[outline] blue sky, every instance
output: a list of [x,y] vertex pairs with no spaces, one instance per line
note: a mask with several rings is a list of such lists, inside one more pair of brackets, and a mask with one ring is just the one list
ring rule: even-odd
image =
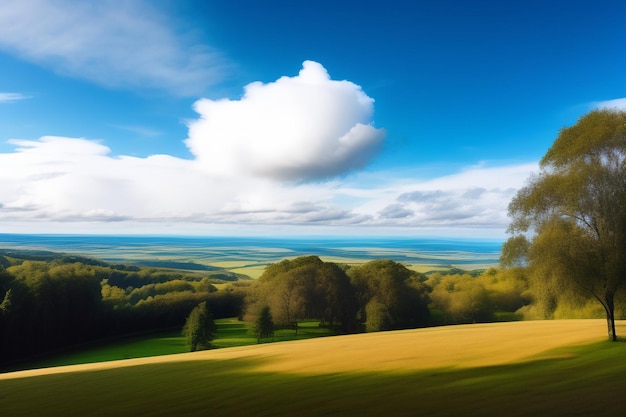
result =
[[582,115],[596,107],[626,107],[626,33],[623,29],[626,3],[617,0],[581,1],[272,1],[68,1],[6,1],[0,9],[0,231],[23,233],[127,233],[218,235],[310,234],[393,235],[502,238],[508,222],[506,205],[529,176],[562,127],[573,124]]

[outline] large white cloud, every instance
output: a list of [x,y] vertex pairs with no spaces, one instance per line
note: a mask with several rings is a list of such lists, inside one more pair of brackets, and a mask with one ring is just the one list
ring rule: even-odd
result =
[[274,82],[266,84],[258,82],[247,85],[243,97],[239,100],[215,100],[203,99],[196,102],[194,108],[200,115],[199,119],[189,123],[189,137],[186,142],[192,152],[208,172],[225,176],[251,175],[284,180],[307,180],[328,178],[363,167],[379,151],[385,132],[372,126],[373,100],[365,94],[359,86],[349,81],[331,80],[325,68],[317,62],[306,61],[296,77],[282,77]]
[[[491,230],[488,235],[502,235],[507,223],[506,207],[516,189],[521,187],[537,164],[528,164],[500,167],[475,167],[453,175],[423,180],[378,172],[357,174],[347,179],[297,184],[259,177],[235,177],[226,179],[206,172],[197,161],[159,155],[143,158],[112,156],[109,148],[98,142],[79,138],[44,137],[36,141],[11,141],[18,148],[12,153],[0,154],[0,224],[4,231],[29,232],[55,231],[68,233],[86,231],[129,233],[133,230],[151,233],[201,233],[232,225],[242,233],[250,233],[257,227],[300,227],[326,227],[368,230],[370,234],[385,227],[388,233],[418,233],[422,230],[441,235],[476,236],[478,229]],[[108,224],[112,222],[121,225],[93,228],[98,224]],[[378,178],[376,184],[368,180],[372,174]]]
[[0,9],[0,49],[17,55],[24,59],[50,68],[65,75],[91,80],[106,86],[165,89],[176,94],[189,95],[204,91],[206,87],[221,80],[227,63],[221,54],[207,46],[191,41],[189,35],[182,33],[183,28],[175,29],[175,23],[148,1],[138,0],[121,1],[109,0],[83,1],[61,0],[4,0]]
[[204,172],[196,161],[181,159],[166,155],[155,155],[144,159],[126,156],[112,157],[110,149],[98,142],[79,138],[44,137],[37,141],[10,141],[17,146],[16,152],[0,154],[0,219],[6,221],[33,220],[71,222],[86,220],[103,221],[162,221],[212,223],[283,223],[314,222],[320,218],[330,219],[328,212],[338,216],[346,216],[331,204],[330,182],[323,186],[311,185],[290,186],[260,178],[231,178],[227,181]]

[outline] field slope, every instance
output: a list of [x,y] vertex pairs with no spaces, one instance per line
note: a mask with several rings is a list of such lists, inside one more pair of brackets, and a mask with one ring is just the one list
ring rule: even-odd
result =
[[[599,320],[566,320],[483,324],[376,333],[249,346],[183,354],[0,374],[0,410],[6,415],[151,416],[155,415],[272,416],[316,416],[505,415],[581,415],[608,416],[623,413],[626,394],[626,343],[606,343],[604,322]],[[618,334],[626,334],[626,323],[620,321]]]

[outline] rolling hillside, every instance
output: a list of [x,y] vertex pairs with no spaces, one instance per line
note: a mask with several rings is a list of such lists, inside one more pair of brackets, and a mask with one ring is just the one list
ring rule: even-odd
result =
[[[0,374],[0,409],[11,411],[6,415],[65,415],[76,413],[80,415],[305,415],[442,415],[526,415],[530,412],[556,415],[565,408],[586,415],[610,415],[621,407],[626,390],[624,379],[626,343],[606,343],[603,320],[569,320],[565,321],[536,321],[455,326],[345,336],[250,346],[166,356]],[[626,333],[626,322],[620,322],[618,334]]]

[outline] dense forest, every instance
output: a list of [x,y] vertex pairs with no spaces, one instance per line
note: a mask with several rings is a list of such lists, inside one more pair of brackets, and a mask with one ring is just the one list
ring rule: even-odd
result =
[[[602,311],[593,301],[568,292],[546,293],[545,286],[533,284],[524,268],[492,268],[487,270],[467,271],[456,269],[418,273],[399,263],[389,260],[376,260],[352,266],[322,261],[318,256],[303,256],[269,265],[259,279],[253,280],[215,268],[174,269],[188,264],[160,266],[140,266],[132,264],[111,264],[88,258],[51,253],[0,252],[0,368],[10,362],[91,342],[99,342],[132,335],[182,328],[191,311],[204,302],[213,318],[237,317],[253,324],[262,312],[270,313],[275,327],[298,330],[298,322],[314,320],[338,334],[411,328],[438,325],[528,319],[583,317],[602,317]],[[623,316],[624,306],[620,304],[617,310]]]
[[[125,265],[114,265],[87,258],[47,253],[6,253],[0,253],[0,365],[19,359],[92,341],[117,338],[126,335],[146,333],[182,327],[191,310],[200,303],[206,301],[215,317],[231,317],[240,315],[243,307],[244,293],[238,290],[238,283],[245,285],[246,280],[228,275],[227,271],[203,272]],[[227,290],[217,291],[214,285],[237,279]]]

